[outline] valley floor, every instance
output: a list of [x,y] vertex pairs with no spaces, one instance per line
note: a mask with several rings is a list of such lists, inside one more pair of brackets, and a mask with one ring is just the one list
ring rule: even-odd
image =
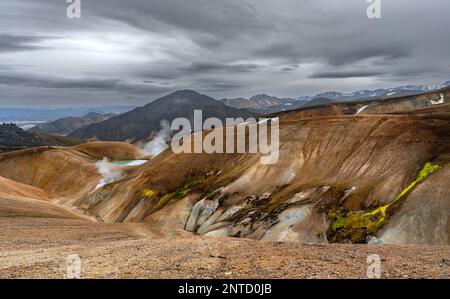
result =
[[367,264],[367,255],[378,254],[381,258],[382,278],[450,278],[450,246],[346,245],[313,245],[294,243],[273,243],[231,238],[203,238],[182,233],[172,234],[139,224],[102,224],[69,216],[21,215],[3,213],[0,218],[0,278],[66,278],[66,256],[77,253],[82,259],[81,278],[366,278]]

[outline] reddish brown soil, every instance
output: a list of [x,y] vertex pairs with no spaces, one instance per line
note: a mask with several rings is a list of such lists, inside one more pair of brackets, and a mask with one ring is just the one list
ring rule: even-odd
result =
[[389,245],[379,246],[357,245],[311,245],[295,243],[276,243],[226,238],[205,238],[189,236],[162,237],[168,233],[136,224],[98,224],[72,217],[54,215],[36,217],[10,216],[0,216],[0,224],[2,228],[0,235],[0,278],[66,278],[66,260],[69,255],[76,254],[82,258],[81,278],[366,278],[368,255],[377,254],[381,257],[381,270],[382,278],[449,278],[450,272],[450,248],[446,246],[409,246]]

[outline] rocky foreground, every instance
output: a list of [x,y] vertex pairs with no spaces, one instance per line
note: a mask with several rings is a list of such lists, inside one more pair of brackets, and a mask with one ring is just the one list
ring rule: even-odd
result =
[[81,278],[366,278],[368,254],[378,254],[381,258],[381,270],[382,278],[450,278],[450,247],[446,246],[350,245],[352,244],[314,245],[294,243],[277,243],[228,238],[211,238],[199,237],[181,232],[169,232],[151,227],[145,224],[110,224],[96,223],[69,209],[63,209],[51,203],[38,203],[24,199],[0,199],[0,211],[0,278],[65,278],[67,274],[66,264],[68,255],[77,254],[82,259]]

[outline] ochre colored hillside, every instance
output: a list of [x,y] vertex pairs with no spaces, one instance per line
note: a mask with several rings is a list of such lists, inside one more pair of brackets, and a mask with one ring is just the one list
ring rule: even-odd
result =
[[50,201],[56,198],[56,196],[52,194],[46,192],[40,189],[13,181],[0,176],[0,197],[5,198],[18,198],[16,197],[35,199],[46,201]]
[[[436,118],[429,115],[353,116],[340,116],[311,118],[295,120],[291,117],[281,117],[281,146],[280,161],[275,165],[260,165],[258,155],[212,155],[202,154],[176,155],[168,151],[142,167],[140,173],[85,196],[78,204],[89,209],[106,221],[147,221],[157,224],[178,225],[202,234],[236,236],[272,240],[291,240],[316,242],[337,241],[365,242],[385,226],[390,215],[374,215],[373,220],[365,223],[366,219],[361,216],[361,223],[352,223],[346,219],[352,214],[361,215],[372,212],[394,201],[413,182],[427,163],[437,164],[440,168],[432,175],[447,177],[450,125],[449,116],[445,111]],[[436,192],[434,196],[444,203],[448,201],[446,193]],[[403,196],[396,205],[407,201]],[[431,188],[435,188],[433,182],[426,182]],[[397,211],[393,208],[389,208],[389,214]],[[195,205],[201,198],[206,200]],[[442,230],[448,231],[445,225]]]
[[73,147],[72,149],[78,152],[83,153],[95,159],[103,159],[101,158],[106,157],[112,160],[136,160],[146,158],[144,157],[148,155],[138,147],[134,145],[128,143],[122,142],[90,142]]
[[[338,113],[322,111],[316,116],[296,111],[280,115],[280,155],[278,163],[273,165],[262,165],[257,154],[175,154],[168,150],[141,166],[121,167],[123,174],[120,178],[96,190],[100,177],[95,162],[106,156],[113,160],[138,159],[141,151],[125,143],[92,143],[70,148],[43,148],[0,155],[0,175],[34,186],[66,198],[66,203],[86,210],[106,222],[143,222],[168,229],[182,229],[206,236],[230,236],[272,241],[331,242],[351,242],[358,243],[373,242],[449,244],[448,214],[441,212],[448,210],[448,190],[450,154],[450,115],[447,103],[404,113],[375,115],[333,115]],[[405,217],[420,220],[418,225],[405,221]]]
[[137,147],[128,143],[112,142],[92,142],[73,147],[42,147],[0,154],[0,175],[18,182],[36,187],[59,196],[63,199],[76,199],[94,190],[102,177],[97,168],[96,163],[105,157],[115,161],[139,159],[143,157],[143,152]]

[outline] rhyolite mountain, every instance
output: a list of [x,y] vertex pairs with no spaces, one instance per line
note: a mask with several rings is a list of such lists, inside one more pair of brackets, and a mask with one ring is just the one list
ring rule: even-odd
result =
[[54,121],[38,125],[29,130],[35,132],[43,132],[56,134],[63,135],[68,135],[76,130],[88,125],[102,121],[106,120],[117,115],[113,113],[106,114],[102,114],[94,112],[91,112],[83,116],[79,117],[74,116],[61,118]]
[[162,120],[166,120],[170,122],[176,118],[183,117],[189,119],[193,125],[194,110],[202,110],[203,114],[203,120],[211,117],[215,117],[225,121],[226,118],[247,118],[255,115],[252,112],[227,106],[223,103],[212,98],[192,90],[181,90],[160,98],[144,106],[135,109],[131,111],[98,123],[92,124],[77,130],[69,136],[85,139],[93,139],[115,141],[124,141],[135,142],[148,139],[157,131],[160,130],[160,124]]

